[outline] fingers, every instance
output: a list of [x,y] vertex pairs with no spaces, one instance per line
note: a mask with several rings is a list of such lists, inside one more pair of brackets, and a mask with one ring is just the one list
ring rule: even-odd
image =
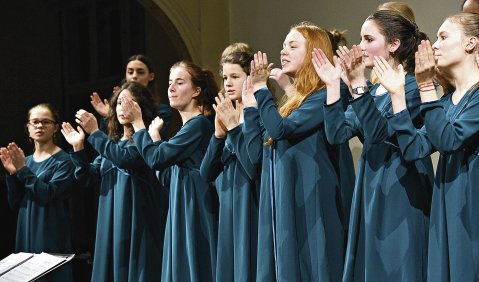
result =
[[341,64],[340,60],[338,56],[333,56],[333,60],[335,67],[341,68]]
[[429,40],[426,40],[425,45],[427,56],[428,63],[429,62],[435,62],[434,57],[433,49],[432,48],[431,44]]
[[315,62],[320,66],[326,65],[325,64],[329,61],[326,56],[322,50],[318,48],[314,48],[313,51],[313,61],[317,61]]
[[63,122],[62,125],[61,133],[62,132],[65,136],[65,132],[67,134],[73,131],[74,131],[74,130],[71,124],[67,122]]
[[349,59],[345,57],[349,54],[350,50],[345,46],[339,46],[337,51],[336,49],[336,54],[337,54],[341,61],[346,61],[344,60]]
[[75,120],[78,124],[82,124],[86,119],[86,117],[85,113],[88,113],[85,110],[81,109],[77,111],[75,115]]
[[361,48],[357,45],[353,45],[352,48],[350,55],[351,53],[351,68],[354,68],[362,63],[362,52]]
[[92,104],[96,104],[101,103],[101,100],[97,92],[93,92],[91,96],[90,95],[91,101]]
[[257,76],[267,74],[268,74],[268,76],[272,69],[273,64],[272,63],[268,63],[267,54],[260,51],[258,51],[258,52],[254,54],[253,60],[251,62],[251,71],[250,71],[252,76]]

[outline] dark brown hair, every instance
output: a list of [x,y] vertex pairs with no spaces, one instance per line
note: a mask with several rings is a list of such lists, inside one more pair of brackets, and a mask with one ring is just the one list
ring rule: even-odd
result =
[[[124,90],[128,90],[141,109],[142,114],[142,118],[146,126],[155,118],[156,112],[156,106],[152,95],[148,88],[138,83],[134,82],[128,82],[123,84],[119,92],[120,93]],[[119,94],[113,96],[110,102],[110,112],[106,120],[107,130],[107,134],[111,137],[116,141],[120,140],[120,139],[124,133],[123,130],[125,128],[119,122],[117,118],[116,111],[116,107],[118,103]],[[128,137],[132,136],[134,132],[130,124],[130,132],[125,133]],[[130,137],[130,141],[132,140]]]
[[199,95],[195,98],[198,106],[203,115],[208,116],[212,115],[214,111],[212,105],[215,101],[214,99],[217,94],[219,90],[218,86],[214,78],[214,74],[210,70],[204,69],[195,64],[190,61],[183,60],[176,63],[170,68],[170,71],[175,68],[179,67],[183,68],[190,74],[192,83],[194,87],[199,87],[201,90]]
[[415,53],[421,40],[426,40],[428,39],[426,34],[420,31],[415,23],[396,11],[388,10],[378,10],[368,17],[366,20],[371,20],[375,22],[381,34],[384,36],[387,43],[391,43],[397,39],[400,41],[400,45],[397,50],[390,55],[399,63],[402,64],[407,73],[414,73],[415,67]]

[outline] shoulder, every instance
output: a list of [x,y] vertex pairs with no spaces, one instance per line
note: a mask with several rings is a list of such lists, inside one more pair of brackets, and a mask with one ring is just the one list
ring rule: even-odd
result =
[[325,87],[312,92],[308,97],[306,97],[300,107],[318,107],[322,107],[327,96],[327,91]]
[[70,161],[70,157],[68,153],[63,150],[59,150],[58,152],[52,155],[52,158],[57,161],[63,162],[64,161]]
[[184,128],[191,128],[206,129],[213,128],[213,124],[211,122],[206,116],[202,115],[198,115],[194,117],[193,117],[186,122],[183,127]]

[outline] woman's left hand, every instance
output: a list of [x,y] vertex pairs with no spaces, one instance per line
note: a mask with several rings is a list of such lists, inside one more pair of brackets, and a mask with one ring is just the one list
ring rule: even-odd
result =
[[247,76],[247,77],[243,83],[242,94],[242,102],[245,108],[246,107],[253,107],[257,108],[257,103],[256,99],[254,95],[254,86],[252,82],[251,76]]
[[152,120],[151,124],[149,125],[148,132],[153,141],[157,141],[161,140],[161,137],[160,132],[163,127],[164,123],[163,119],[159,117],[156,117],[156,118]]
[[393,109],[393,113],[397,113],[402,111],[407,108],[405,93],[405,71],[400,63],[397,68],[391,67],[387,60],[382,57],[374,57],[374,70],[378,78],[380,83],[388,92],[391,97],[391,100]]
[[84,130],[87,134],[91,134],[96,131],[99,130],[97,121],[94,115],[82,109],[81,109],[76,113],[75,118],[75,120]]
[[400,96],[404,97],[405,93],[405,76],[406,74],[401,64],[398,65],[397,68],[393,68],[387,61],[386,59],[381,56],[374,56],[374,67],[373,69],[378,78],[381,85],[388,91],[390,95]]

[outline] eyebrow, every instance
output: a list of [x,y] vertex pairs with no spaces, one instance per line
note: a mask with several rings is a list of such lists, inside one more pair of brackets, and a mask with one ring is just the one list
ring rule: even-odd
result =
[[437,37],[441,36],[442,35],[447,34],[447,32],[445,31],[441,31],[437,33]]

